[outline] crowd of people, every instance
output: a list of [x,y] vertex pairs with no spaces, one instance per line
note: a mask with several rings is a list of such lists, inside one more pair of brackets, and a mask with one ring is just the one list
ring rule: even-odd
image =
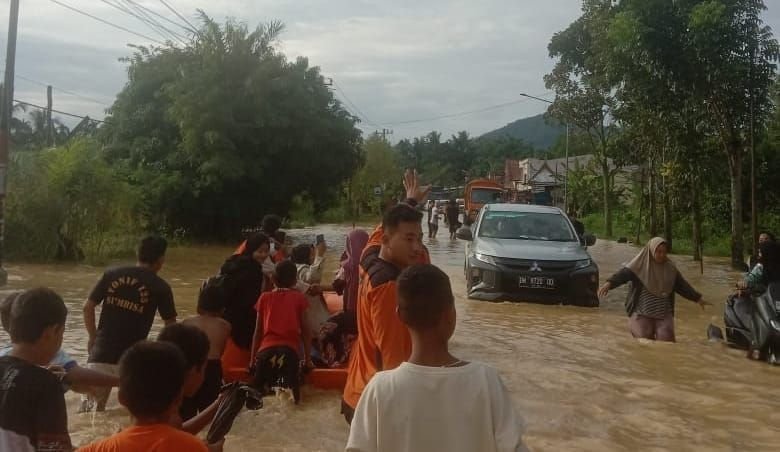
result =
[[[301,375],[316,367],[347,369],[340,410],[350,427],[346,451],[524,451],[522,421],[515,411],[507,389],[493,367],[455,357],[447,347],[455,329],[457,315],[449,277],[432,264],[423,240],[423,203],[428,193],[412,171],[404,179],[408,199],[385,210],[381,225],[370,234],[357,228],[348,234],[337,275],[327,282],[323,271],[327,248],[324,237],[297,246],[280,230],[281,220],[274,215],[264,218],[260,231],[250,235],[222,265],[218,274],[205,280],[198,294],[197,314],[179,322],[171,287],[158,275],[165,263],[167,241],[152,235],[139,242],[136,265],[108,269],[99,279],[83,306],[89,356],[85,367],[80,366],[61,349],[68,311],[61,297],[50,289],[39,288],[13,293],[0,304],[2,327],[8,331],[12,344],[0,350],[0,451],[72,451],[63,390],[73,389],[83,393],[81,411],[104,410],[112,388],[118,386],[118,401],[132,414],[133,424],[116,434],[80,448],[89,452],[137,451],[222,450],[222,441],[210,445],[195,436],[211,424],[223,399],[224,372],[238,365],[247,369],[253,386],[264,394],[279,386],[290,390],[296,404],[301,402]],[[668,257],[668,244],[656,237],[598,290],[601,297],[623,284],[631,283],[626,308],[633,337],[673,342],[675,293],[705,306],[702,295],[690,286]],[[780,280],[780,249],[771,236],[763,235],[756,266],[738,287],[745,291]],[[324,291],[335,291],[342,296],[343,307],[333,315],[323,299]],[[451,235],[458,228],[457,204],[453,202],[446,212]],[[166,325],[154,341],[147,340],[157,314]],[[428,223],[435,238],[437,206],[430,205]]]

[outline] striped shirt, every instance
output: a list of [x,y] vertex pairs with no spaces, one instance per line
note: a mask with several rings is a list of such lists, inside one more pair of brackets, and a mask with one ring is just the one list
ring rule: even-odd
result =
[[672,313],[672,305],[669,297],[660,297],[650,292],[643,288],[639,296],[638,304],[635,312],[641,315],[655,319],[663,319]]

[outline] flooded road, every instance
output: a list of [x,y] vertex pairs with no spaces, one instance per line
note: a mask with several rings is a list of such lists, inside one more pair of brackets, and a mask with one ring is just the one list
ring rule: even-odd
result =
[[[705,450],[716,451],[774,450],[780,440],[780,399],[776,396],[780,369],[745,359],[744,354],[707,341],[704,332],[710,320],[722,326],[723,302],[738,275],[729,271],[725,260],[707,259],[704,276],[699,274],[699,265],[684,257],[673,258],[685,276],[713,305],[703,312],[696,304],[677,299],[677,344],[638,342],[629,336],[623,304],[626,288],[612,291],[599,309],[469,301],[464,297],[463,244],[444,238],[427,242],[434,262],[450,274],[456,295],[459,322],[453,340],[453,353],[464,360],[479,360],[498,368],[527,424],[526,442],[532,451],[578,450],[599,451]],[[340,393],[305,389],[301,406],[295,407],[284,400],[268,398],[263,411],[241,413],[225,443],[225,451],[343,451],[349,429],[339,413]],[[80,265],[11,265],[8,290],[43,285],[50,286],[63,295],[70,309],[64,347],[83,364],[86,360],[86,340],[80,306],[103,269]],[[193,313],[200,280],[215,273],[231,249],[219,247],[171,249],[162,275],[173,286],[180,319]],[[125,411],[116,403],[115,390],[106,413],[76,415],[79,395],[67,394],[72,439],[78,445],[112,433],[130,421]],[[602,281],[637,252],[631,246],[599,241],[590,251],[600,268]],[[348,228],[327,226],[318,228],[332,248],[328,263],[335,269]],[[297,240],[313,241],[314,229],[290,231]],[[0,341],[7,341],[6,333],[0,333]]]

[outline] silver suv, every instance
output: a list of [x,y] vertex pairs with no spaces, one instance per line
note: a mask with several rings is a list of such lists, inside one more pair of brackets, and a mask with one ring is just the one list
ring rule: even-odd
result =
[[488,204],[483,207],[471,227],[460,228],[457,238],[467,241],[465,265],[467,291],[469,298],[493,301],[522,301],[553,304],[565,304],[592,307],[600,305],[597,295],[599,272],[586,247],[595,244],[595,237],[589,234],[579,238],[567,216],[558,208],[544,206],[511,204]]

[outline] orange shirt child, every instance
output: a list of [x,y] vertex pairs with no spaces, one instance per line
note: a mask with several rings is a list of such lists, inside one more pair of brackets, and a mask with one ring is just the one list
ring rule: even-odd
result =
[[149,425],[136,425],[129,427],[110,437],[83,447],[78,450],[81,452],[174,452],[181,451],[206,452],[207,448],[204,442],[192,435],[166,424],[153,424]]

